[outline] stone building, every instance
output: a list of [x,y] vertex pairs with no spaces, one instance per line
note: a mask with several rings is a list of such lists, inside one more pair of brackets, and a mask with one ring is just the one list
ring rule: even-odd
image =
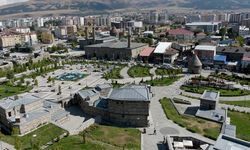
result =
[[94,90],[96,89],[91,89],[80,91],[76,94],[74,99],[72,103],[80,105],[80,106],[84,112],[92,116],[101,116],[103,121],[107,121],[118,125],[125,126],[135,126],[142,127],[148,125],[149,107],[151,96],[150,92],[148,87],[143,85],[128,85],[121,88],[115,89],[111,88],[108,86],[100,91]]
[[131,43],[127,44],[127,42],[116,41],[113,41],[104,43],[99,44],[91,45],[85,47],[85,54],[88,59],[95,57],[98,59],[117,60],[130,60],[134,58],[137,58],[142,50],[146,47],[147,47],[147,44],[141,43]]
[[215,110],[217,107],[219,99],[220,93],[218,92],[204,91],[204,92],[200,99],[200,109],[203,110]]
[[63,110],[60,106],[61,105],[57,104],[47,101],[43,101],[41,98],[31,95],[25,95],[25,96],[18,98],[9,98],[5,99],[0,102],[0,116],[1,128],[7,131],[7,132],[11,132],[14,128],[18,129],[20,135],[23,135],[38,128],[40,126],[46,124],[51,121],[57,122],[61,122],[67,119],[68,117],[68,113],[64,111]]
[[196,74],[200,74],[202,69],[202,64],[197,55],[196,54],[192,54],[189,58],[188,63],[188,72],[191,73]]

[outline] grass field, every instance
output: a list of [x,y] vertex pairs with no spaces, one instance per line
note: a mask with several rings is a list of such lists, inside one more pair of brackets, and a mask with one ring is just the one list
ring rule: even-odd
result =
[[0,99],[11,96],[19,94],[30,91],[31,89],[31,87],[23,86],[13,86],[5,84],[1,84],[3,85],[0,85]]
[[86,143],[85,144],[81,141],[83,141],[83,136],[79,135],[74,136],[70,136],[66,138],[61,140],[57,143],[50,147],[51,150],[55,148],[56,147],[61,150],[66,150],[70,149],[79,150],[83,149],[86,150],[95,150],[99,149],[104,150],[115,150],[124,149],[122,148],[127,149],[140,150],[140,131],[136,129],[132,128],[122,128],[103,125],[94,125],[85,130]]
[[228,116],[229,116],[231,120],[231,124],[236,125],[236,134],[238,138],[245,140],[250,142],[250,127],[249,129],[250,121],[250,114],[243,113],[231,111],[228,111]]
[[157,75],[174,75],[181,74],[182,73],[182,69],[162,69],[158,68],[158,70],[157,68],[155,72],[156,74]]
[[172,84],[180,79],[182,77],[174,77],[168,78],[170,77],[163,77],[165,78],[161,78],[152,80],[150,80],[143,82],[152,86],[167,86]]
[[238,106],[245,107],[249,107],[250,109],[250,100],[245,100],[247,101],[220,101],[220,103],[225,104]]
[[[66,131],[52,124],[48,124],[48,125],[43,126],[36,130],[24,136],[20,137],[18,137],[21,143],[22,147],[22,149],[30,149],[31,147],[31,141],[33,140],[34,143],[39,143],[39,145],[43,145],[50,141],[54,138],[56,138],[60,135],[61,135],[66,132]],[[14,145],[16,137],[15,136],[5,135],[1,134],[1,140]],[[34,139],[33,135],[37,135],[36,136]]]
[[210,121],[209,121],[202,119],[189,116],[183,115],[178,114],[178,113],[171,102],[170,99],[166,98],[162,98],[164,99],[160,100],[162,106],[167,118],[173,121],[177,124],[183,127],[192,132],[201,134],[202,135],[212,139],[217,139],[218,136],[220,132],[221,125],[217,123]]
[[106,80],[111,79],[122,79],[122,75],[121,77],[120,73],[123,68],[124,67],[117,67],[119,68],[115,68],[111,70],[111,72],[106,73],[105,72],[104,77]]
[[129,67],[128,74],[130,77],[146,77],[151,75],[150,72],[150,68],[149,67],[145,67],[137,65],[138,66],[134,66],[130,68]]
[[195,93],[204,94],[202,93],[206,90],[211,91],[218,91],[220,92],[220,96],[229,96],[227,97],[239,96],[250,95],[250,91],[237,89],[230,90],[232,89],[225,90],[227,89],[222,89],[210,87],[203,87],[205,86],[196,87],[188,86],[184,85],[186,86],[181,86],[181,89],[187,91],[185,92],[190,92]]

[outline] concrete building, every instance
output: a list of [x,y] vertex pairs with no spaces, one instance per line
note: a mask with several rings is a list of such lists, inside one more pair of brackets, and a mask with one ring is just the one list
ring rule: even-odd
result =
[[55,30],[55,36],[58,38],[62,39],[67,37],[67,27],[65,26],[59,26],[61,27],[57,27]]
[[197,45],[194,50],[195,54],[198,56],[202,63],[202,64],[206,65],[213,64],[214,57],[216,54],[216,46],[204,45]]
[[221,28],[221,23],[219,22],[191,22],[193,23],[188,23],[186,24],[186,28],[193,30],[199,29],[203,31],[204,32],[213,33],[217,31]]
[[246,53],[246,55],[245,53],[241,61],[241,68],[243,69],[247,68],[250,64],[250,53]]
[[239,26],[239,36],[245,37],[246,36],[250,35],[250,29],[245,26]]
[[17,44],[21,44],[22,43],[22,39],[21,34],[3,33],[5,34],[1,34],[0,37],[0,48],[13,47]]
[[[159,64],[165,63],[165,57],[166,51],[171,49],[172,43],[173,42],[159,42],[155,49],[153,54],[154,56],[154,61],[157,63],[161,63]],[[166,61],[168,61],[167,59]]]
[[[128,85],[121,88],[115,89],[110,88],[110,86],[105,87],[100,90],[90,89],[77,92],[73,101],[74,104],[80,105],[80,106],[84,112],[92,116],[101,116],[103,121],[107,121],[113,123],[117,125],[143,127],[148,126],[149,106],[150,101],[151,97],[151,94],[147,86],[137,85]],[[105,92],[102,93],[103,89]]]
[[67,33],[68,35],[72,35],[76,33],[77,32],[77,28],[76,25],[70,25],[72,26],[67,26]]
[[42,31],[41,36],[41,42],[45,44],[50,44],[54,42],[54,35],[49,31]]
[[168,33],[168,37],[172,38],[173,40],[182,41],[192,41],[194,37],[194,33],[191,31],[187,30],[183,28],[177,28],[179,29],[174,29],[167,31]]

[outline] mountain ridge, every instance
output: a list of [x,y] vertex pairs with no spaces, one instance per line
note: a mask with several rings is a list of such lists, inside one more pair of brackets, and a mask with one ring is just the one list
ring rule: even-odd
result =
[[18,2],[13,4],[1,6],[0,9],[0,15],[16,14],[23,13],[29,13],[43,11],[48,11],[69,10],[73,10],[83,12],[87,11],[92,12],[99,11],[97,12],[115,10],[119,9],[136,8],[142,8],[159,7],[157,6],[164,7],[176,7],[191,8],[199,10],[204,9],[204,10],[213,9],[221,10],[226,9],[249,9],[250,5],[249,0],[145,0],[88,0],[42,0],[44,1],[38,0],[30,0],[27,2],[22,2],[23,0],[11,0]]

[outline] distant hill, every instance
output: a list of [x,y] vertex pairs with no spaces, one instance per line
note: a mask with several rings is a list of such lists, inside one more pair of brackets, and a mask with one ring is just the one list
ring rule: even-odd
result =
[[71,10],[83,12],[89,11],[87,12],[106,11],[119,9],[130,8],[145,8],[161,6],[162,7],[173,6],[189,8],[202,9],[217,9],[221,10],[228,9],[233,9],[250,8],[250,4],[249,0],[30,0],[27,2],[21,2],[26,0],[7,0],[2,0],[6,3],[13,3],[15,4],[5,5],[0,8],[0,15],[14,14],[21,13],[27,13],[43,11],[48,11]]

